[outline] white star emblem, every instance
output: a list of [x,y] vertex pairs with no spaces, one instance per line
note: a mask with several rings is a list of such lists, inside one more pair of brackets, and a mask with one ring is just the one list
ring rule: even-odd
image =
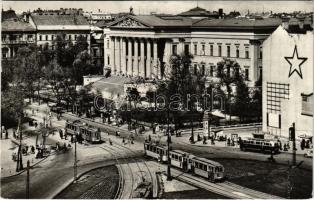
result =
[[285,58],[290,65],[289,76],[287,77],[289,77],[295,72],[299,75],[302,80],[303,78],[302,76],[301,65],[308,59],[304,57],[299,57],[298,54],[297,47],[296,45],[294,49],[293,56],[291,57],[285,57]]

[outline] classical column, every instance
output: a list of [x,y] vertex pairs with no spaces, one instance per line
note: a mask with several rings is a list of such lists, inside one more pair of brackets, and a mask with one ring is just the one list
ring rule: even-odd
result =
[[139,73],[141,77],[145,77],[145,63],[144,65],[145,60],[145,56],[144,53],[145,55],[144,46],[144,41],[142,38],[140,41],[140,60]]
[[132,42],[130,38],[128,38],[128,57],[127,70],[127,74],[132,76],[132,70],[133,72],[132,67]]
[[138,55],[138,40],[136,39],[134,39],[134,55],[133,70],[133,75],[138,76],[139,76],[139,70]]
[[115,41],[114,37],[111,36],[110,39],[110,60],[111,72],[112,74],[116,74],[115,59],[115,46],[114,39]]
[[158,59],[157,44],[157,40],[153,40],[153,65],[152,63],[153,67],[153,71],[154,77],[159,79],[160,77],[160,66],[158,66]]
[[127,72],[126,57],[126,40],[125,38],[121,38],[122,44],[122,53],[121,58],[122,68],[122,72],[125,76]]
[[151,44],[149,38],[147,41],[146,39],[147,49],[147,53],[146,57],[147,55],[146,64],[146,76],[147,78],[151,78]]
[[115,60],[116,70],[116,74],[120,74],[121,72],[120,56],[120,38],[116,37],[115,38]]
[[250,49],[249,54],[251,61],[249,72],[249,79],[251,83],[249,84],[254,84],[258,79],[258,71],[259,67],[258,64],[258,51],[260,47],[260,42],[257,40],[251,40],[250,43]]

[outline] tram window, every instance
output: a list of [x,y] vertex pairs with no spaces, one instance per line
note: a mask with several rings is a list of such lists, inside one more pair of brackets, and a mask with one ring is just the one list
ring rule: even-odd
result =
[[207,170],[207,165],[204,165],[203,168],[206,172]]

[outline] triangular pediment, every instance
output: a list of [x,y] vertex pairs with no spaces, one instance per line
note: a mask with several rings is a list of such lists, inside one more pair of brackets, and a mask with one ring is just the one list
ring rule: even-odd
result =
[[124,28],[124,27],[127,28],[148,28],[150,27],[146,25],[131,17],[125,17],[125,18],[118,20],[109,26],[111,27]]

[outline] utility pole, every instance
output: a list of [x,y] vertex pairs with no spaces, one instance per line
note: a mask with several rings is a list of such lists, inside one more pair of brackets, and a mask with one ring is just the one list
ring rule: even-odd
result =
[[75,135],[75,139],[74,143],[75,141],[74,154],[74,182],[76,182],[77,178],[77,138],[78,134]]
[[295,123],[292,123],[292,127],[289,128],[289,137],[290,141],[292,141],[293,143],[292,152],[293,150],[292,155],[292,165],[295,166],[296,164],[296,150],[295,135]]
[[18,172],[22,170],[23,170],[22,154],[22,133],[20,125],[21,123],[21,118],[19,118],[18,127],[18,133],[17,133],[19,137],[19,146],[18,150],[17,163],[16,172]]
[[29,199],[30,197],[30,162],[28,159],[27,164],[27,170],[26,185],[26,199]]
[[170,142],[171,138],[169,128],[169,104],[168,102],[167,111],[167,138],[168,136],[167,141],[168,153],[167,157],[168,157],[167,174],[167,180],[170,181],[172,180],[171,173],[171,166],[170,151]]

